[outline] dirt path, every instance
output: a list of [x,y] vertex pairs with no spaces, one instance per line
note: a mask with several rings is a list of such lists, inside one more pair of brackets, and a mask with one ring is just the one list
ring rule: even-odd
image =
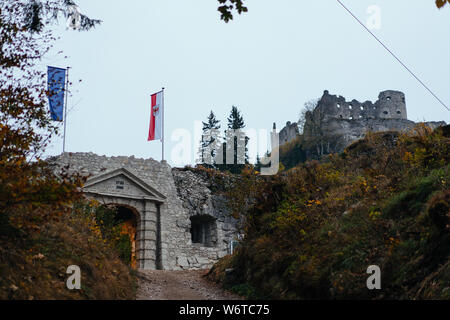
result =
[[234,294],[225,291],[215,284],[207,280],[202,277],[208,270],[182,271],[159,271],[138,271],[138,282],[139,286],[137,294],[137,300],[237,300],[241,298]]

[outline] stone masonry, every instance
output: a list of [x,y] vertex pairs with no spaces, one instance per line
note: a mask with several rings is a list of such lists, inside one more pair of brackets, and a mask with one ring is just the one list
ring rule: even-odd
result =
[[134,212],[137,221],[136,238],[136,255],[138,268],[150,270],[155,269],[173,270],[188,269],[202,269],[211,267],[218,259],[230,253],[230,245],[236,235],[237,221],[230,216],[224,198],[211,192],[207,180],[194,172],[171,168],[165,161],[159,162],[152,159],[139,159],[132,157],[111,157],[101,156],[91,153],[66,153],[48,159],[55,167],[57,171],[62,167],[69,166],[69,173],[79,173],[88,178],[83,189],[85,196],[106,205],[113,205],[126,208]]
[[[335,142],[337,149],[332,152],[339,152],[354,141],[363,138],[367,132],[396,131],[405,131],[413,129],[416,125],[416,123],[407,119],[406,99],[404,93],[398,91],[390,90],[381,92],[377,101],[373,103],[370,101],[360,102],[356,100],[348,101],[343,97],[329,94],[326,89],[322,97],[314,110],[306,113],[303,135],[305,139],[313,140],[316,136],[328,137],[339,140]],[[280,145],[285,144],[297,138],[300,133],[296,134],[294,126],[289,121],[287,126],[280,131]],[[424,124],[434,129],[447,123],[443,122],[427,122]]]

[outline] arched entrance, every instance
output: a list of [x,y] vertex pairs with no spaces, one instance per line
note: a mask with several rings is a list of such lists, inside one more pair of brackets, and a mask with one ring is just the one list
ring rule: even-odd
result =
[[[121,233],[123,237],[127,236],[129,240],[127,252],[129,262],[132,267],[146,270],[151,270],[163,268],[162,262],[162,258],[160,206],[165,202],[166,197],[149,185],[124,168],[121,168],[90,178],[86,183],[83,188],[84,193],[88,198],[92,198],[107,206],[116,209],[116,221],[121,227]],[[123,248],[127,248],[125,242]]]
[[[137,269],[137,240],[138,214],[136,209],[122,205],[113,204],[114,208],[116,212],[115,219],[115,224],[121,226],[120,232],[120,236],[121,254],[124,255],[124,260],[128,262],[133,269]],[[129,243],[125,242],[128,238]]]

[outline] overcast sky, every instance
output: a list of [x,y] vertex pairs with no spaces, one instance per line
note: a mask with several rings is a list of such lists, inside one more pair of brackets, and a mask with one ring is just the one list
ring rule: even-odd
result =
[[[408,118],[415,121],[450,121],[450,113],[441,105],[340,6],[336,0],[314,1],[282,0],[246,0],[250,11],[227,24],[220,20],[216,0],[121,0],[77,0],[82,12],[104,22],[95,29],[88,32],[67,31],[63,20],[57,30],[62,39],[56,41],[54,49],[42,62],[43,71],[49,65],[60,67],[71,66],[70,77],[73,83],[69,106],[66,147],[69,152],[92,152],[102,155],[115,156],[119,155],[161,159],[161,142],[147,142],[150,112],[150,94],[165,87],[166,159],[173,165],[192,163],[194,158],[194,122],[204,120],[212,109],[225,127],[232,104],[241,110],[248,129],[270,130],[274,121],[280,130],[287,121],[297,121],[304,102],[321,96],[324,90],[351,99],[376,101],[380,91],[391,89],[403,91],[406,95]],[[374,31],[446,104],[450,104],[450,54],[450,7],[438,11],[433,1],[387,0],[342,0],[364,23],[371,15],[367,13],[368,6],[375,5],[381,9],[381,28]],[[171,154],[179,142],[171,140],[180,132],[191,132],[191,157],[172,158]],[[62,152],[62,139],[56,138],[47,152],[49,156]]]

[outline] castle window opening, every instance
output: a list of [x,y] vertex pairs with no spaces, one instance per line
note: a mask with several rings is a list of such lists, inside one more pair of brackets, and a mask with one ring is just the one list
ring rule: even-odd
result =
[[388,111],[386,111],[382,112],[386,115],[388,114]]
[[364,110],[364,107],[362,106],[360,106],[360,110]]
[[340,104],[337,104],[337,105],[338,110],[341,106]]
[[391,97],[388,97],[386,98],[388,102],[389,101],[391,100]]
[[400,115],[401,113],[401,111],[396,111],[398,112],[396,113]]
[[216,245],[217,241],[217,227],[215,219],[213,217],[206,215],[198,215],[190,218],[191,222],[191,228],[190,230],[192,243],[196,244],[200,244],[207,247],[212,247]]
[[352,110],[353,108],[353,106],[351,105],[349,105],[349,109]]

